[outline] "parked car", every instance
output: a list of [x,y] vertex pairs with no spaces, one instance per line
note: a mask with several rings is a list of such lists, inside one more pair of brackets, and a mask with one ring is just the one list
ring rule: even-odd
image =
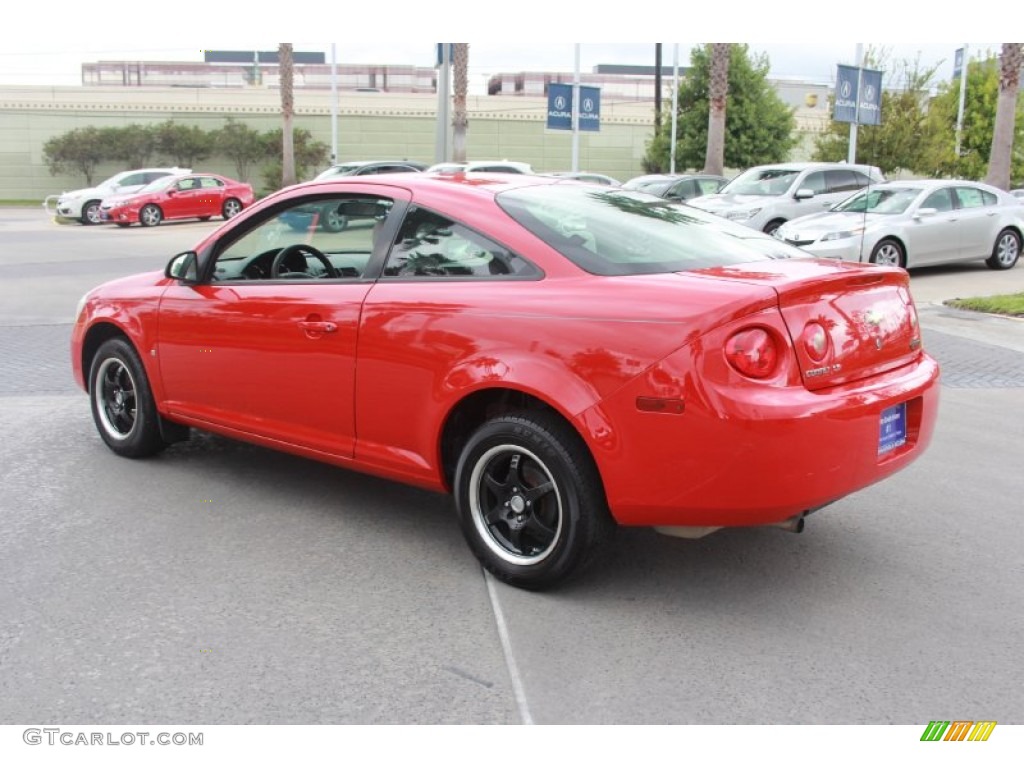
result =
[[1017,198],[1024,198],[1024,189],[1015,189],[1010,191],[1010,194]]
[[865,189],[826,212],[794,219],[776,230],[775,236],[816,256],[897,266],[904,268],[982,259],[993,269],[1009,269],[1018,262],[1024,230],[1024,206],[1010,194],[986,184],[968,181],[923,180],[890,182]]
[[650,193],[666,199],[684,201],[719,192],[729,181],[726,177],[710,174],[652,174],[632,178],[623,185],[625,189],[633,189]]
[[94,187],[65,192],[58,196],[49,196],[43,204],[49,214],[60,220],[79,221],[83,224],[88,225],[101,223],[100,207],[105,200],[113,195],[133,193],[159,178],[189,173],[192,169],[176,168],[140,169],[118,173]]
[[337,176],[358,175],[369,175],[414,172],[424,172],[428,166],[422,162],[403,160],[361,161],[353,161],[333,165],[316,176],[315,180],[321,180]]
[[544,175],[567,179],[571,179],[614,187],[621,186],[621,182],[612,177],[602,174],[587,172],[559,171],[561,172],[550,172]]
[[868,185],[885,181],[881,171],[877,167],[840,163],[786,163],[753,167],[733,179],[717,194],[705,195],[692,205],[770,234],[780,225],[791,219],[827,209]]
[[533,167],[526,163],[513,161],[473,161],[464,163],[446,162],[433,165],[427,169],[426,173],[437,173],[450,174],[471,172],[476,173],[495,173],[534,174]]
[[[527,589],[549,587],[579,571],[620,526],[656,526],[665,533],[695,537],[725,526],[771,526],[799,531],[808,513],[897,472],[921,456],[932,436],[938,404],[938,366],[925,352],[905,270],[812,259],[783,242],[709,214],[646,194],[563,182],[537,175],[478,178],[408,174],[401,177],[351,177],[290,187],[269,196],[170,260],[164,272],[119,279],[85,294],[71,335],[74,379],[87,391],[99,436],[117,455],[150,456],[197,428],[451,494],[464,535],[483,565],[500,579]],[[344,233],[294,229],[280,220],[284,212],[328,200],[353,221]]]
[[215,174],[189,174],[182,176],[167,176],[160,178],[134,193],[114,196],[105,200],[100,209],[101,219],[125,228],[136,222],[145,227],[155,226],[166,220],[195,218],[206,221],[217,215],[229,219],[254,202],[253,188],[248,184]]

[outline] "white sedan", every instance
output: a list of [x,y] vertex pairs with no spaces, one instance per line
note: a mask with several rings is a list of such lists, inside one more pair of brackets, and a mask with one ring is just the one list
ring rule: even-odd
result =
[[905,268],[981,259],[992,269],[1009,269],[1018,262],[1024,231],[1024,208],[1019,200],[1008,193],[986,184],[960,180],[916,180],[887,182],[864,189],[827,211],[791,220],[776,230],[775,236],[818,257],[875,263]]

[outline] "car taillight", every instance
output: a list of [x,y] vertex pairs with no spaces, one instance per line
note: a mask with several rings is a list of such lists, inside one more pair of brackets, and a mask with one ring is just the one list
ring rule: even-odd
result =
[[725,346],[725,356],[732,367],[740,373],[751,378],[767,378],[775,373],[780,355],[774,337],[763,328],[751,328],[739,332],[730,337]]
[[825,358],[829,348],[829,340],[828,335],[824,327],[820,324],[816,322],[810,322],[805,327],[801,336],[801,341],[805,351],[811,360],[817,363],[822,362]]

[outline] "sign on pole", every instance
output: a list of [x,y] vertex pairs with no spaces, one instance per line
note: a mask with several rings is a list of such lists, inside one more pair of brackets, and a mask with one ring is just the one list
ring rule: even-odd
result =
[[964,49],[960,48],[955,51],[954,60],[953,78],[959,78],[962,72],[964,55]]
[[838,122],[857,123],[857,111],[859,68],[845,65],[837,65],[837,73],[833,120]]
[[867,125],[881,125],[882,78],[883,72],[844,65],[837,65],[837,73],[835,99],[833,117],[833,121]]
[[[554,130],[572,130],[572,95],[573,85],[566,83],[549,83],[548,88],[548,99],[546,128]],[[600,131],[600,88],[591,86],[580,86],[579,131]]]

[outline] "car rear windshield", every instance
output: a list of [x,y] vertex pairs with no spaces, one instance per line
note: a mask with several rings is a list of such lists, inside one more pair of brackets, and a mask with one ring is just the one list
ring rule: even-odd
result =
[[504,191],[495,197],[500,207],[520,224],[582,269],[594,274],[614,276],[677,272],[777,258],[808,257],[805,253],[752,229],[690,207],[640,192],[562,184],[553,184]]

